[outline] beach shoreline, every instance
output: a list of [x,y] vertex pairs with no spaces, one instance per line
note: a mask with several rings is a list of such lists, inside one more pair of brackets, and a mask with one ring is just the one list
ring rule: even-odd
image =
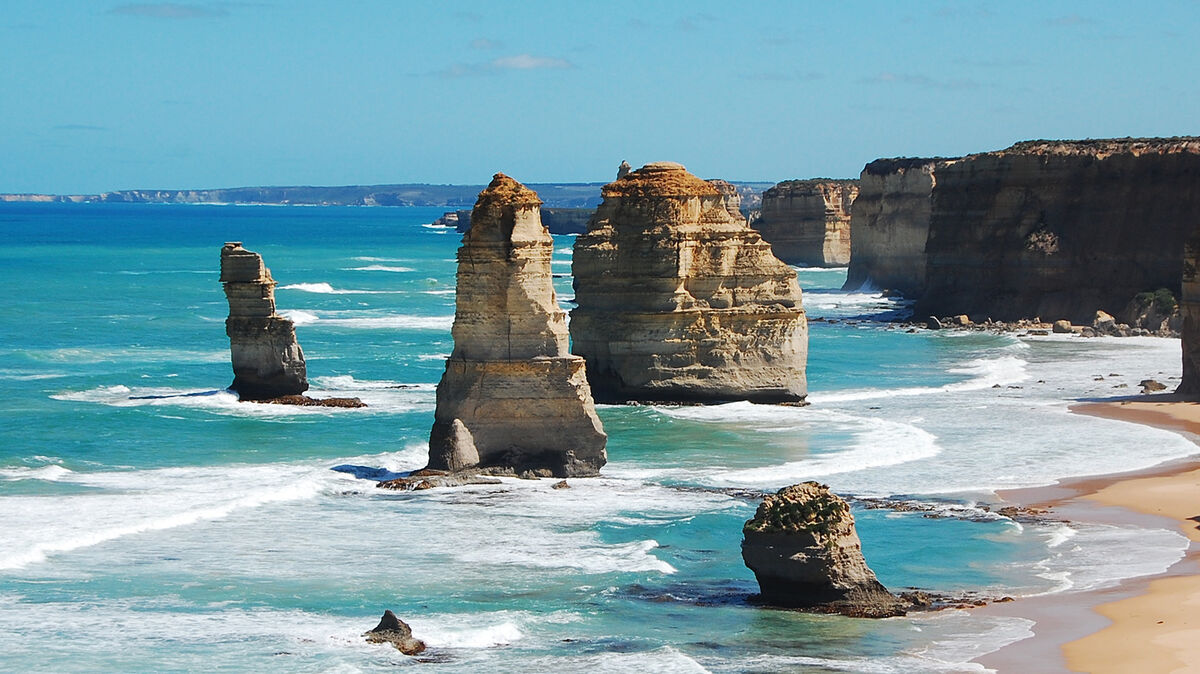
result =
[[[1127,672],[1172,672],[1200,659],[1200,620],[1192,617],[1200,603],[1200,488],[1200,456],[1195,455],[1142,470],[1068,480],[1049,486],[998,492],[1004,501],[1027,507],[1051,508],[1055,515],[1070,521],[1169,529],[1187,536],[1192,543],[1186,555],[1164,573],[1125,580],[1113,588],[1027,598],[1014,603],[992,605],[978,610],[986,614],[1019,617],[1035,620],[1034,635],[976,659],[978,663],[1000,672],[1029,671],[1029,663],[1038,663],[1039,671]],[[1197,444],[1200,454],[1200,404],[1167,393],[1073,404],[1071,412],[1157,427],[1180,433]],[[1132,643],[1145,644],[1138,648],[1129,648]]]

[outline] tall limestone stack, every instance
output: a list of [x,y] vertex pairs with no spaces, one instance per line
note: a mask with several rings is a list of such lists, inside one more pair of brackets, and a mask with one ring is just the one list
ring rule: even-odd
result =
[[442,470],[495,469],[566,477],[596,475],[606,460],[606,441],[587,382],[584,359],[569,353],[565,312],[557,304],[551,273],[552,238],[540,222],[540,202],[536,193],[503,174],[498,174],[479,196],[471,215],[471,225],[458,252],[457,303],[453,328],[454,348],[437,389],[436,419],[431,433],[429,468]]
[[762,197],[761,216],[753,225],[771,245],[776,256],[790,264],[823,267],[836,267],[848,265],[851,257],[851,208],[859,192],[857,180],[814,179],[785,181],[765,191]]
[[243,248],[241,242],[228,242],[221,251],[221,280],[229,305],[229,315],[226,322],[226,331],[230,339],[232,362],[235,378],[230,388],[237,392],[241,400],[264,400],[301,394],[308,389],[304,356],[296,338],[293,322],[276,313],[274,290],[276,283],[259,255]]
[[587,371],[596,399],[605,402],[637,400],[799,402],[806,396],[807,325],[795,272],[773,255],[769,243],[726,207],[726,200],[714,186],[690,174],[679,163],[659,162],[647,165],[602,188],[603,201],[589,225],[589,232],[576,238],[573,262],[577,305],[570,324],[573,350],[588,360]]
[[848,504],[824,486],[812,481],[781,489],[766,497],[753,518],[744,524],[742,550],[744,563],[755,573],[763,600],[773,605],[839,613],[857,617],[888,617],[904,614],[907,603],[887,591],[866,563]]
[[866,166],[860,176],[858,194],[853,203],[850,228],[853,232],[845,290],[857,290],[865,286],[894,291],[914,299],[924,291],[926,263],[925,247],[928,236],[936,172],[943,160],[935,158],[877,159]]
[[715,187],[725,200],[725,206],[733,218],[743,218],[740,208],[741,204],[741,196],[736,186],[730,182],[720,179],[709,179],[705,181]]
[[1182,280],[1179,310],[1183,320],[1181,332],[1182,358],[1182,379],[1176,393],[1194,398],[1200,398],[1200,219],[1198,219],[1191,236],[1185,245],[1182,269]]

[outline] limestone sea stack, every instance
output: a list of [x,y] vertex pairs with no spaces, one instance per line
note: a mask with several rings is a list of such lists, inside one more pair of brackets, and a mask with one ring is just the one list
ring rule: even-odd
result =
[[773,255],[770,245],[730,208],[719,190],[672,162],[656,162],[632,172],[602,188],[603,201],[585,233],[575,240],[573,263],[577,308],[572,311],[570,329],[574,352],[585,357],[594,396],[601,402],[647,401],[692,402],[744,400],[771,403],[803,401],[806,394],[807,325],[795,272]]
[[817,482],[806,482],[784,488],[766,497],[753,518],[744,524],[742,550],[744,562],[756,575],[763,600],[772,605],[871,618],[889,617],[904,614],[907,603],[887,591],[867,565],[855,530],[854,519],[846,502]]
[[304,356],[296,338],[293,321],[277,314],[274,296],[275,282],[260,255],[242,247],[241,241],[225,243],[221,253],[221,280],[229,305],[229,315],[226,322],[226,332],[230,339],[232,362],[235,378],[230,388],[238,393],[240,400],[266,400],[301,394],[308,389]]
[[471,215],[471,225],[458,252],[456,316],[453,327],[454,348],[437,389],[435,420],[430,439],[429,468],[439,470],[487,469],[563,477],[596,475],[606,460],[606,437],[596,413],[585,373],[585,359],[569,354],[566,314],[558,305],[552,283],[551,260],[554,242],[540,220],[538,194],[499,172],[478,198]]
[[766,190],[762,196],[761,217],[751,225],[770,243],[776,256],[790,264],[819,267],[838,267],[847,265],[851,257],[851,220],[852,206],[859,192],[857,180],[814,179],[784,181]]

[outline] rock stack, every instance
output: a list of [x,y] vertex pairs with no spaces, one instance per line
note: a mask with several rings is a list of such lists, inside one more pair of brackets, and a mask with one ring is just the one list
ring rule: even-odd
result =
[[584,360],[569,353],[565,312],[558,306],[552,283],[551,262],[554,241],[541,223],[538,194],[505,175],[498,173],[477,199],[458,257],[456,314],[453,328],[454,348],[437,389],[436,419],[431,433],[429,469],[455,471],[475,469],[565,477],[595,475],[606,460],[606,436],[597,417],[586,377]]
[[296,338],[293,322],[276,313],[274,290],[276,283],[259,255],[243,248],[241,242],[228,242],[221,251],[221,280],[229,305],[229,315],[226,322],[226,332],[230,339],[232,362],[235,378],[230,387],[243,400],[265,400],[299,395],[308,389],[304,356]]
[[776,256],[787,263],[808,266],[835,267],[848,265],[851,255],[851,208],[858,194],[857,180],[814,179],[785,181],[765,191],[762,196],[761,217],[752,224],[771,245]]
[[674,402],[748,400],[758,402],[801,402],[806,394],[807,325],[795,272],[773,255],[769,244],[729,209],[718,189],[672,162],[657,162],[626,175],[602,188],[603,201],[585,234],[576,239],[573,262],[577,307],[572,311],[570,329],[574,352],[584,357],[595,398],[605,403],[638,400]]
[[806,482],[781,489],[766,497],[753,518],[744,524],[742,550],[744,562],[756,575],[763,600],[772,605],[872,618],[902,615],[909,604],[887,591],[866,564],[848,505],[825,486],[814,482]]

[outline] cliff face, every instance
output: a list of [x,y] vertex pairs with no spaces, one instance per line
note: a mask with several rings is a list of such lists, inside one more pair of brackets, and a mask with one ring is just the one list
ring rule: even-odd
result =
[[552,283],[551,260],[553,241],[539,219],[540,201],[535,193],[504,174],[498,174],[480,195],[471,216],[472,224],[458,252],[456,315],[453,327],[454,348],[437,391],[435,422],[431,433],[429,468],[457,471],[472,468],[496,468],[566,476],[595,475],[606,460],[606,438],[594,408],[582,358],[569,354],[565,312],[558,307]]
[[855,180],[821,180],[784,181],[762,193],[761,217],[752,224],[771,245],[776,256],[790,264],[825,267],[845,266],[851,258],[851,207],[860,191]]
[[845,290],[856,290],[865,286],[896,291],[910,298],[918,297],[924,289],[926,261],[925,249],[929,228],[935,173],[942,162],[938,159],[883,159],[868,164],[861,174],[858,194],[853,203],[850,228],[853,233]]
[[849,506],[825,486],[813,481],[784,488],[765,498],[753,518],[744,524],[742,550],[744,562],[756,575],[762,597],[769,603],[781,606],[806,608],[861,617],[886,617],[904,614],[905,603],[887,591],[866,564]]
[[1182,351],[1182,380],[1176,392],[1193,398],[1200,397],[1200,222],[1198,222],[1185,246],[1182,275],[1181,293],[1179,308],[1182,319],[1181,339]]
[[589,225],[589,232],[576,238],[573,262],[577,306],[570,324],[573,350],[588,360],[588,375],[598,401],[654,400],[665,401],[749,400],[763,402],[801,401],[806,394],[807,326],[795,273],[771,253],[770,245],[727,208],[727,200],[714,186],[693,176],[677,163],[657,162],[643,167],[602,188],[603,201]]
[[225,243],[221,253],[221,277],[230,310],[226,323],[226,331],[230,339],[232,362],[235,378],[230,388],[237,392],[241,400],[261,400],[298,395],[308,389],[304,356],[296,339],[293,322],[277,314],[274,299],[275,282],[259,255],[243,248],[240,242]]
[[[596,210],[591,208],[541,208],[541,222],[551,234],[563,235],[568,234],[578,234],[586,232],[588,221]],[[453,227],[460,233],[466,233],[471,228],[471,210],[459,210],[446,213],[431,224],[440,226]]]
[[947,163],[937,170],[927,244],[926,288],[916,308],[919,314],[961,314],[1005,320],[1036,316],[1085,323],[1099,310],[1117,313],[1138,293],[1159,288],[1179,289],[1183,248],[1200,214],[1200,138],[1020,142],[1006,150],[973,155]]

